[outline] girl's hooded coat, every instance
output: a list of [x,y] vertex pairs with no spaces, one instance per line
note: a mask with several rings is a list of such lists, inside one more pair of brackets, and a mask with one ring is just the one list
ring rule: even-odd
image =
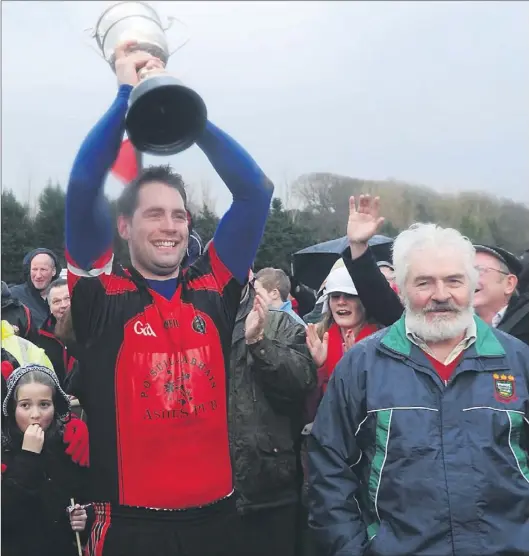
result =
[[[17,368],[7,380],[7,394],[3,404],[2,443],[2,473],[1,496],[2,500],[1,545],[2,556],[77,556],[74,533],[71,528],[67,511],[72,496],[78,504],[85,502],[84,489],[86,470],[74,463],[66,453],[62,437],[62,425],[69,417],[70,406],[68,398],[62,390],[54,373],[46,368],[34,364]],[[13,397],[16,385],[22,376],[34,370],[42,371],[52,378],[56,385],[56,392],[54,399],[56,419],[46,434],[44,445],[40,454],[22,450],[23,434],[15,424]],[[88,522],[85,531],[91,529]]]

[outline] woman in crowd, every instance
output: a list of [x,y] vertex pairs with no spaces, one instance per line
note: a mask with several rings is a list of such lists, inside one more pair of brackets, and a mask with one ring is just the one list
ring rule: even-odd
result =
[[380,327],[369,322],[366,313],[354,284],[341,259],[333,268],[326,281],[325,296],[322,309],[323,319],[319,324],[309,324],[307,332],[307,344],[318,369],[319,398],[325,392],[327,384],[334,369],[346,351],[356,343],[377,331]]
[[9,556],[77,556],[75,531],[85,530],[87,519],[87,510],[77,504],[73,510],[67,511],[72,498],[82,502],[84,486],[84,470],[72,461],[65,451],[66,447],[62,438],[65,424],[70,420],[70,404],[67,396],[61,389],[56,375],[47,367],[31,364],[21,366],[14,370],[7,369],[7,362],[3,361],[2,374],[7,377],[7,388],[3,402],[2,445],[2,535],[1,542],[2,554]]

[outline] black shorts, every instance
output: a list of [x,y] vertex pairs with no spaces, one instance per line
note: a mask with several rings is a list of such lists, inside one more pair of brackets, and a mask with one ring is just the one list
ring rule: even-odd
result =
[[110,504],[102,503],[93,504],[96,518],[91,530],[84,556],[247,556],[244,550],[240,530],[240,522],[236,512],[234,494],[230,497],[206,508],[181,511],[168,511],[118,507],[114,510],[110,508]]

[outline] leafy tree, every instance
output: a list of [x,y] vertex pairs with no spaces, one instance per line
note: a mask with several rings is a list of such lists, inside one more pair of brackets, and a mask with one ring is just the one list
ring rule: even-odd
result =
[[65,204],[65,192],[58,183],[53,185],[50,180],[39,197],[39,209],[34,221],[35,237],[35,247],[44,247],[49,249],[56,253],[63,265],[65,264],[64,249],[64,226]]
[[1,230],[1,257],[2,279],[9,284],[19,283],[23,281],[23,272],[22,263],[24,255],[35,246],[34,239],[34,230],[29,215],[29,208],[21,204],[16,198],[12,191],[3,191],[1,197],[2,207]]
[[382,226],[381,231],[380,229],[380,234],[383,235],[393,238],[395,237],[399,234],[399,230],[388,220],[386,220]]
[[348,196],[363,193],[381,196],[381,211],[387,222],[382,233],[392,236],[416,222],[435,222],[442,226],[456,228],[476,242],[499,245],[519,255],[529,246],[529,206],[482,193],[464,192],[456,194],[441,194],[428,188],[394,180],[361,180],[329,173],[322,172],[303,175],[293,182],[292,189],[300,206],[304,221],[321,242],[344,234]]

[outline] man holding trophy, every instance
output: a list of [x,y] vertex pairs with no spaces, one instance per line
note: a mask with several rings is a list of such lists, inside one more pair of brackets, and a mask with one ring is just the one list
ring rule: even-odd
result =
[[[232,331],[242,291],[263,233],[274,187],[243,148],[208,120],[201,126],[196,141],[234,197],[205,253],[183,273],[180,268],[188,242],[185,187],[180,176],[164,166],[147,168],[124,190],[118,202],[118,233],[128,243],[132,266],[124,269],[115,261],[112,250],[113,230],[108,204],[103,193],[104,180],[119,151],[131,106],[131,91],[137,101],[139,85],[159,74],[165,79],[163,61],[148,52],[144,39],[117,44],[112,60],[119,85],[116,100],[84,140],[72,168],[66,199],[66,242],[73,325],[77,341],[86,346],[87,356],[81,363],[81,403],[88,413],[91,457],[91,489],[96,517],[86,551],[91,556],[233,556],[247,554],[239,545],[227,425],[227,371]],[[175,140],[177,105],[165,110],[164,102],[175,102],[171,94],[148,108],[157,116],[163,131],[136,113],[135,139],[149,152],[189,144],[189,127],[184,142]]]

